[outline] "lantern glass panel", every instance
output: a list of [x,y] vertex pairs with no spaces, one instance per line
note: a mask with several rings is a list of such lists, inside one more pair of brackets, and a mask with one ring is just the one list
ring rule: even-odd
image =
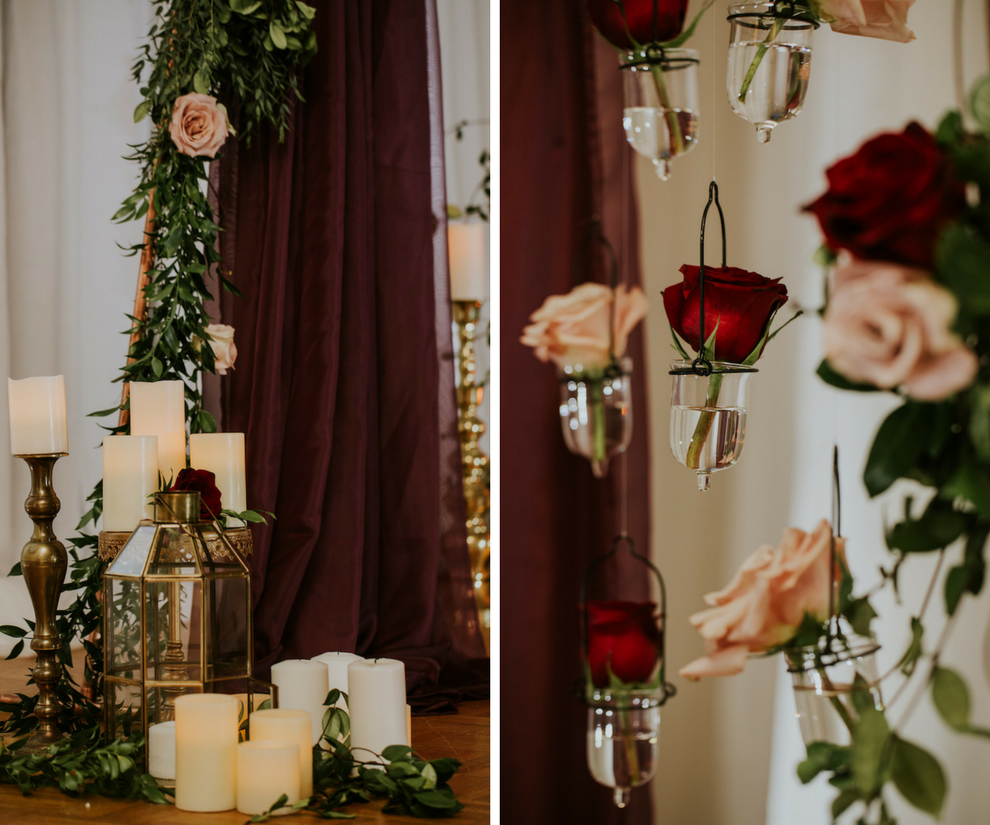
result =
[[148,566],[147,576],[195,576],[201,573],[194,545],[194,534],[180,526],[163,525],[159,529],[154,542],[152,557]]
[[107,638],[106,642],[107,650],[110,654],[107,674],[127,679],[141,679],[141,582],[137,580],[109,579],[112,608],[106,627]]
[[146,586],[145,611],[145,622],[147,653],[147,679],[153,681],[169,680],[196,681],[202,679],[200,628],[202,617],[199,594],[201,584],[195,580],[165,580],[149,579]]
[[143,690],[140,684],[133,684],[113,682],[107,682],[109,701],[106,709],[107,729],[107,741],[112,741],[118,737],[127,735],[131,726],[140,729],[143,723],[142,716],[142,706]]
[[248,617],[250,609],[250,597],[249,580],[239,577],[209,577],[204,580],[205,603],[212,607],[217,619],[204,637],[207,646],[205,660],[208,664],[208,680],[243,678],[248,671]]

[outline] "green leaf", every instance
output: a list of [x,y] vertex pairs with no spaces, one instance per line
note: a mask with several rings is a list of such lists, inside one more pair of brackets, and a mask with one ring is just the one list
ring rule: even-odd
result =
[[296,0],[296,5],[304,17],[308,20],[314,19],[317,10],[313,7],[308,5],[300,0]]
[[873,708],[867,708],[854,728],[850,763],[855,780],[861,792],[866,795],[871,795],[882,783],[881,771],[883,754],[890,736],[890,729],[883,713]]
[[4,658],[7,660],[16,659],[24,649],[24,640],[22,639],[17,642],[12,648],[9,654]]
[[990,244],[971,231],[963,223],[955,223],[942,233],[936,250],[937,272],[941,280],[960,298],[960,312],[970,316],[982,317],[990,314],[990,280],[986,276],[986,262],[990,257]]
[[193,75],[193,88],[195,92],[204,95],[209,95],[210,89],[208,74],[201,68]]
[[970,706],[970,699],[968,690],[965,682],[959,674],[950,669],[936,666],[932,674],[931,683],[932,699],[935,706],[944,721],[951,727],[959,731],[963,731],[969,726]]
[[150,112],[152,107],[151,101],[147,100],[144,100],[135,108],[133,117],[134,123],[138,123],[144,119]]
[[887,532],[887,542],[890,549],[909,553],[928,552],[945,548],[959,538],[969,525],[972,518],[965,513],[955,511],[950,503],[937,498],[932,500],[922,517],[917,520],[906,520],[894,526]]
[[246,16],[251,14],[259,8],[260,8],[262,4],[261,0],[230,0],[230,7],[232,11]]
[[871,497],[875,497],[886,490],[897,480],[913,468],[925,450],[934,412],[934,405],[913,403],[909,401],[892,412],[882,424],[873,442],[864,473],[864,482]]
[[842,390],[862,392],[879,392],[881,389],[873,385],[856,383],[847,379],[833,369],[827,360],[823,360],[818,369],[817,374],[825,383]]
[[269,31],[272,41],[276,48],[281,49],[287,49],[287,41],[285,31],[273,20],[272,20],[269,27]]
[[843,614],[849,622],[854,632],[861,636],[868,637],[872,631],[870,629],[872,620],[878,616],[867,598],[862,598],[851,601],[848,607]]
[[940,816],[946,795],[946,780],[940,764],[931,754],[919,747],[895,736],[893,740],[891,759],[891,777],[898,790],[907,801],[917,808],[937,818]]
[[459,804],[451,792],[447,790],[432,789],[430,790],[422,791],[413,795],[416,801],[430,808],[440,810],[446,810],[457,808]]
[[969,579],[969,569],[964,565],[957,565],[950,569],[945,580],[944,593],[946,612],[947,616],[952,616],[955,612],[967,587]]
[[832,818],[836,819],[860,798],[860,794],[854,790],[844,790],[834,799],[831,808]]
[[27,631],[25,629],[11,625],[2,625],[0,628],[0,633],[7,636],[15,638],[23,638],[27,635]]
[[[970,94],[969,102],[971,114],[984,133],[990,132],[990,75],[984,75],[973,87]],[[959,133],[962,132],[962,120],[958,113],[954,113],[959,120]]]
[[412,751],[411,747],[404,745],[392,745],[385,748],[381,753],[382,757],[390,762],[401,759],[409,755]]
[[898,663],[899,668],[904,675],[909,676],[913,673],[915,666],[923,651],[922,643],[923,639],[924,629],[922,624],[918,618],[912,616],[911,621],[912,638],[907,649]]
[[957,143],[962,139],[965,131],[961,114],[954,110],[947,113],[937,127],[935,135],[937,142],[943,145],[949,145]]

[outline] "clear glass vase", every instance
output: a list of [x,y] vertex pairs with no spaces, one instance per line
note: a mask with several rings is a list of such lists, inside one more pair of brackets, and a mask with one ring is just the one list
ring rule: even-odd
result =
[[731,24],[730,41],[727,71],[727,90],[729,101],[735,113],[756,126],[759,143],[767,143],[777,123],[796,117],[801,110],[807,91],[810,75],[814,24],[804,20],[777,16],[773,13],[774,3],[748,3],[729,6],[728,18]]
[[691,151],[698,143],[698,115],[699,111],[697,79],[698,52],[690,49],[671,49],[664,52],[662,57],[652,54],[648,48],[642,52],[629,54],[622,66],[624,73],[625,103],[623,123],[627,140],[636,152],[652,161],[658,177],[663,181],[670,178],[670,160]]
[[806,746],[816,741],[824,741],[839,745],[850,744],[850,727],[857,722],[860,714],[857,708],[864,706],[864,702],[882,712],[883,706],[875,654],[879,647],[873,638],[854,636],[843,639],[833,639],[831,651],[815,645],[785,652],[788,670],[791,674],[796,706],[796,712],[802,736]]
[[712,362],[712,374],[700,375],[692,371],[692,362],[680,360],[671,363],[672,387],[670,429],[670,448],[676,460],[687,468],[695,471],[699,490],[705,491],[710,488],[712,473],[728,468],[737,462],[744,446],[749,396],[750,380],[757,370],[723,362]]
[[628,803],[632,788],[647,783],[655,774],[659,748],[660,707],[665,697],[661,690],[633,690],[611,691],[607,689],[595,689],[588,700],[587,733],[587,756],[589,771],[596,782],[613,789],[613,799],[617,807],[624,808]]
[[564,439],[569,451],[589,459],[594,475],[598,479],[607,476],[609,460],[626,449],[632,438],[632,395],[631,378],[633,365],[631,359],[623,358],[615,375],[605,371],[591,372],[572,367],[565,367],[558,372],[561,402],[559,407]]

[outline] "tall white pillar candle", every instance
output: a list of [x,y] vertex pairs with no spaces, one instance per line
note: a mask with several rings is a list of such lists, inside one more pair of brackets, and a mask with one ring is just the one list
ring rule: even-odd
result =
[[11,450],[13,455],[67,454],[68,448],[64,376],[33,377],[17,380],[8,378],[8,394]]
[[181,810],[207,812],[232,810],[236,803],[236,771],[238,736],[238,700],[232,696],[205,693],[181,695],[175,699],[176,769],[175,806]]
[[[362,657],[352,653],[342,652],[328,652],[315,657],[312,661],[323,662],[327,666],[329,690],[337,689],[344,693],[349,693],[348,687],[347,668],[354,661],[364,661]],[[340,705],[347,710],[347,702],[342,700]]]
[[182,381],[162,381],[158,382],[130,382],[130,435],[135,436],[158,436],[158,469],[166,479],[173,479],[186,465],[184,385]]
[[150,498],[158,489],[158,453],[157,436],[133,436],[115,435],[105,437],[103,444],[103,529],[109,531],[132,531],[141,519],[154,517],[153,504]]
[[385,748],[391,745],[409,745],[406,721],[406,699],[404,665],[401,661],[385,658],[361,660],[348,666],[349,704],[351,727],[351,749],[357,751],[356,758],[362,761],[372,759],[372,754],[380,755]]
[[271,671],[272,681],[279,689],[279,708],[306,710],[311,714],[311,746],[318,742],[322,733],[323,716],[326,709],[323,704],[329,691],[327,667],[322,663],[309,660],[293,659],[274,664]]
[[486,292],[486,270],[484,228],[480,222],[462,223],[450,222],[448,226],[448,247],[451,289],[451,299],[455,301],[484,301]]
[[175,721],[169,721],[148,726],[149,773],[156,779],[174,781],[176,777],[176,746]]
[[250,738],[251,742],[262,741],[282,741],[299,745],[300,795],[308,798],[313,792],[313,752],[311,740],[311,715],[308,711],[294,709],[278,708],[252,712],[250,719]]
[[190,467],[213,472],[216,478],[216,484],[221,494],[223,508],[235,511],[239,513],[247,509],[246,496],[245,457],[244,433],[201,433],[191,435],[189,440],[190,448]]
[[298,745],[290,742],[274,741],[251,741],[237,745],[236,808],[242,814],[255,815],[267,812],[283,794],[288,797],[286,805],[292,805],[301,798]]

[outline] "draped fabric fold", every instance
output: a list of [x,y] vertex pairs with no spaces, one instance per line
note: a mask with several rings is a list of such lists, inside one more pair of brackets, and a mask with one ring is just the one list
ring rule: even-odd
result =
[[218,174],[223,263],[244,297],[221,296],[221,319],[235,328],[239,355],[235,370],[220,381],[223,429],[246,432],[249,506],[276,512],[275,524],[256,529],[253,588],[258,675],[284,658],[307,658],[329,650],[403,659],[415,708],[443,710],[461,698],[487,695],[487,662],[475,612],[464,532],[463,498],[450,493],[451,477],[441,472],[441,448],[454,435],[452,362],[442,357],[439,329],[450,330],[444,243],[435,241],[445,224],[434,177],[442,167],[442,143],[430,139],[440,128],[434,1],[326,0],[315,4],[319,52],[303,73],[304,104],[296,106],[284,144],[269,132],[227,151]]
[[[503,694],[512,699],[501,719],[502,786],[512,790],[514,822],[649,823],[649,788],[637,790],[624,813],[613,806],[610,791],[591,780],[585,760],[586,711],[571,689],[580,675],[577,603],[581,578],[590,560],[607,551],[621,523],[622,462],[626,462],[629,533],[643,551],[649,548],[649,462],[646,372],[641,327],[631,336],[627,352],[634,359],[634,439],[623,459],[613,461],[609,479],[595,482],[588,462],[567,452],[560,431],[558,386],[551,366],[542,364],[517,339],[529,316],[548,295],[566,293],[580,280],[609,281],[605,251],[597,246],[579,259],[592,219],[597,217],[618,255],[620,270],[631,285],[640,281],[631,153],[622,135],[622,84],[614,54],[582,19],[583,4],[567,0],[509,0],[502,4],[501,196],[509,208],[501,211],[501,373],[505,377],[501,405],[501,458],[505,483],[501,490],[501,649]],[[623,557],[607,569],[599,584],[621,598],[649,599],[649,580],[644,568]]]

